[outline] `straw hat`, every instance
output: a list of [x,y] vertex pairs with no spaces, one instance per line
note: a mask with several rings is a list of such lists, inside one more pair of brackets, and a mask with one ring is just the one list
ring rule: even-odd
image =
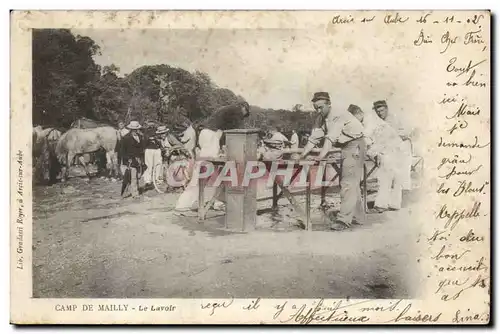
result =
[[132,130],[141,129],[142,127],[138,121],[132,121],[125,127],[128,129]]
[[165,126],[159,126],[156,131],[156,134],[163,134],[168,132],[170,130]]

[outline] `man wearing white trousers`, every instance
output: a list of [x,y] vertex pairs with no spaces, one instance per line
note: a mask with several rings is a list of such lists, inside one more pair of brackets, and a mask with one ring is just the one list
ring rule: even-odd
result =
[[411,169],[413,157],[412,146],[410,139],[412,132],[405,128],[397,117],[393,113],[389,113],[387,102],[384,100],[374,102],[373,108],[380,119],[381,119],[391,126],[397,133],[403,141],[402,146],[403,152],[401,164],[402,168],[400,171],[402,179],[401,179],[403,190],[412,190]]
[[164,126],[159,126],[154,134],[150,135],[147,140],[145,152],[145,162],[147,169],[144,174],[145,189],[152,189],[153,173],[156,165],[162,162],[161,148],[162,150],[162,141],[164,141],[166,134],[169,130]]
[[[249,116],[249,104],[241,98],[237,103],[224,107],[211,116],[204,122],[203,127],[199,134],[198,142],[200,149],[197,159],[202,161],[217,158],[220,154],[221,146],[225,143],[224,130],[243,128],[245,118]],[[179,212],[195,209],[199,205],[204,205],[204,203],[198,203],[199,187],[199,182],[195,171],[189,183],[179,198],[176,204],[176,211]],[[215,195],[217,191],[216,187],[207,186],[204,191],[204,197],[209,202]],[[213,204],[216,207],[223,204],[219,201]]]
[[372,112],[363,112],[358,106],[350,105],[348,111],[354,115],[363,124],[364,128],[365,140],[368,147],[367,154],[377,159],[378,167],[376,173],[378,181],[378,191],[375,200],[374,211],[380,213],[389,210],[398,210],[401,208],[403,184],[403,172],[406,168],[405,163],[405,150],[403,141],[392,127]]

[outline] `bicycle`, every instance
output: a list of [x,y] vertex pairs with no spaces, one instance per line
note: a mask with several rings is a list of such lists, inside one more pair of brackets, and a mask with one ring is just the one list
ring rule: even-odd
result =
[[[185,147],[175,146],[168,150],[163,148],[162,153],[162,162],[155,166],[153,172],[153,184],[157,193],[165,193],[176,187],[170,186],[168,173],[171,172],[173,179],[182,183],[180,187],[183,188],[189,183],[191,176],[189,172],[189,166],[192,155]],[[168,167],[170,166],[175,162],[184,162],[176,165],[173,171]]]

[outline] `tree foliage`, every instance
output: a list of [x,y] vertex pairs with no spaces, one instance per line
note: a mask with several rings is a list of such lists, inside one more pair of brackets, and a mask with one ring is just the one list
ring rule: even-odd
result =
[[34,124],[68,126],[74,118],[83,116],[91,118],[95,117],[94,112],[95,103],[94,98],[98,93],[95,83],[100,78],[100,67],[94,63],[93,56],[99,52],[99,47],[89,37],[75,36],[68,30],[64,29],[46,29],[42,30],[34,30],[32,47],[33,59],[33,120]]
[[[85,117],[110,124],[115,124],[120,120],[127,122],[134,120],[144,123],[178,124],[187,120],[198,123],[222,107],[235,102],[238,98],[230,89],[218,87],[207,74],[199,71],[191,72],[165,64],[141,66],[128,74],[120,77],[120,69],[113,64],[102,68],[94,62],[94,56],[99,54],[99,46],[89,37],[75,36],[67,29],[44,29],[33,32],[33,123],[48,126],[68,127],[72,122],[81,117]],[[278,127],[289,133],[292,129],[307,131],[312,123],[310,113],[302,112],[300,108],[295,108],[294,112],[283,110],[270,110],[252,106],[251,115],[247,120],[246,126],[260,128],[267,130],[272,127]]]

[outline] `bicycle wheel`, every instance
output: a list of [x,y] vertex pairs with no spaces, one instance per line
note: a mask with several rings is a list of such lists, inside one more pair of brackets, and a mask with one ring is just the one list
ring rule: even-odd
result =
[[169,187],[166,172],[167,174],[167,166],[163,163],[159,163],[154,167],[153,174],[153,184],[157,192],[161,193],[165,193],[167,192]]
[[185,187],[189,182],[191,178],[190,157],[191,157],[187,150],[183,148],[177,148],[171,151],[171,153],[168,158],[169,166],[176,163],[181,163],[171,170],[172,176],[175,181],[182,183],[181,187]]

